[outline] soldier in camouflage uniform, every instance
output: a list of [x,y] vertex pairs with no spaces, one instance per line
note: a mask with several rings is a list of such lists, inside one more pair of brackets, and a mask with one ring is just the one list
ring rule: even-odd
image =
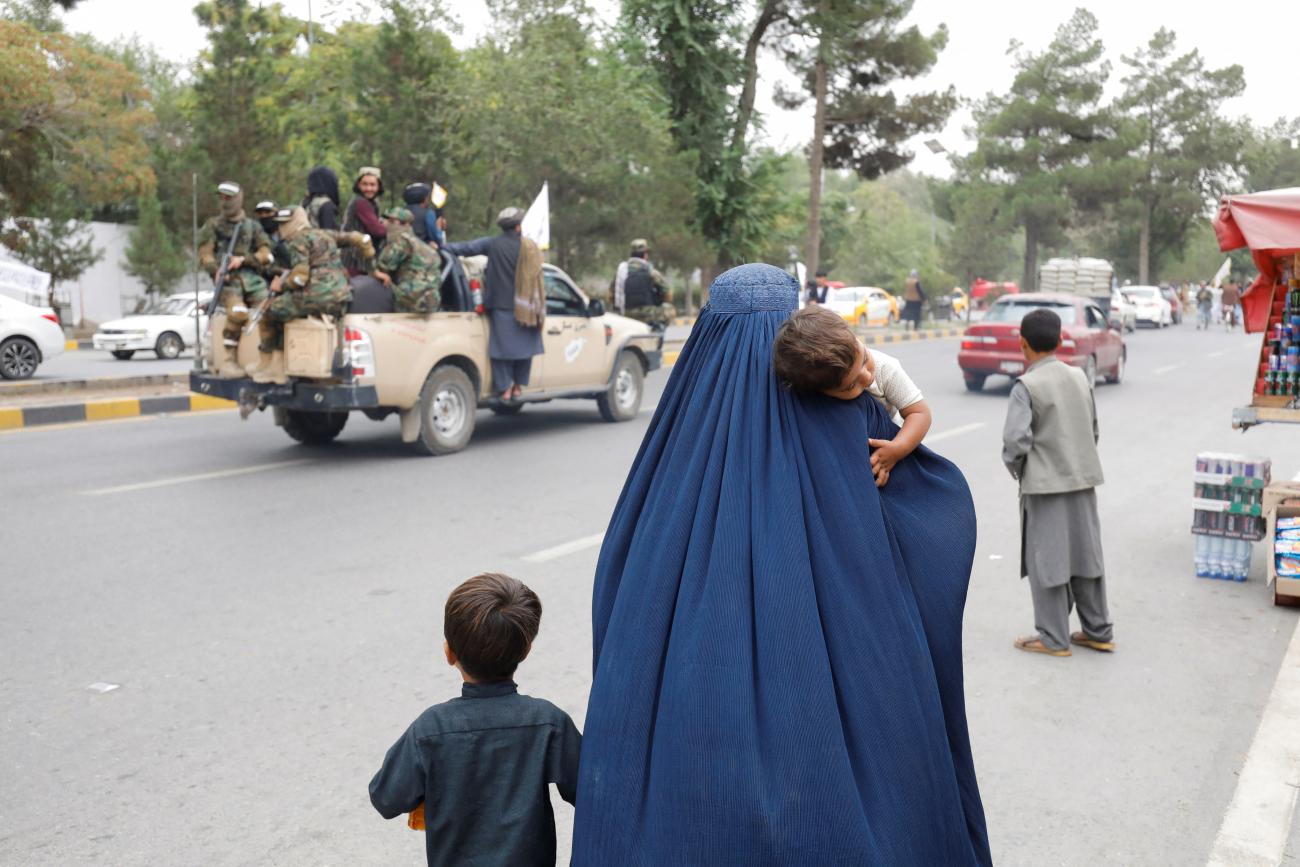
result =
[[[226,181],[216,188],[221,201],[221,213],[205,222],[198,236],[198,256],[200,264],[215,280],[219,272],[221,259],[229,248],[232,253],[218,302],[226,316],[221,339],[212,339],[213,362],[218,376],[229,378],[242,377],[245,371],[237,365],[237,351],[243,325],[248,321],[251,307],[260,303],[267,297],[268,289],[263,273],[272,265],[272,243],[259,222],[246,216],[243,207],[243,192],[237,183]],[[232,250],[230,243],[237,231],[238,235]]]
[[623,315],[650,325],[655,330],[664,330],[676,314],[675,308],[671,303],[672,292],[663,275],[648,262],[649,246],[645,239],[632,240],[629,260],[621,263],[611,286],[615,308]]
[[387,224],[387,241],[376,262],[373,276],[393,289],[395,311],[426,314],[437,310],[439,303],[438,291],[441,280],[441,261],[437,252],[428,244],[418,238],[414,233],[412,212],[404,207],[394,207],[385,212],[384,217]]
[[255,382],[285,382],[282,345],[284,323],[294,319],[312,316],[341,317],[351,296],[351,289],[340,256],[335,232],[311,227],[305,210],[300,206],[289,211],[279,233],[285,245],[290,270],[272,281],[271,290],[273,297],[259,322],[261,362],[251,374]]

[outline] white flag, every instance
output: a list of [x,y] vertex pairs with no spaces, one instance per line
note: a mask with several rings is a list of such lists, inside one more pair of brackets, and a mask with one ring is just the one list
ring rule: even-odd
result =
[[548,183],[544,182],[543,187],[526,213],[521,224],[521,233],[535,242],[541,250],[545,251],[549,249],[550,234],[550,217]]

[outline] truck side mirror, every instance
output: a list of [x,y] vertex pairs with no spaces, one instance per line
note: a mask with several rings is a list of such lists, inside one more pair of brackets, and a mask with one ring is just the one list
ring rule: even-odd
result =
[[600,299],[592,299],[588,301],[587,312],[588,316],[593,318],[601,316],[605,314],[605,307],[603,303]]

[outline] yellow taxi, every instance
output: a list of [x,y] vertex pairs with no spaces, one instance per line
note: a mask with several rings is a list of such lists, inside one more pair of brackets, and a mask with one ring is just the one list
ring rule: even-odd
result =
[[826,306],[838,314],[851,324],[861,327],[889,325],[897,322],[899,317],[896,298],[890,293],[878,287],[858,287],[832,288],[828,293]]

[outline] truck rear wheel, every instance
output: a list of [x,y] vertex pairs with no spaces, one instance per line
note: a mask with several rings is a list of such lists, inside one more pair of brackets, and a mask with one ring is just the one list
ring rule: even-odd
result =
[[348,412],[315,412],[296,410],[287,410],[284,427],[285,432],[293,439],[305,445],[317,446],[329,444],[341,433],[348,419]]
[[468,444],[475,426],[477,403],[476,393],[468,375],[460,368],[450,365],[442,365],[431,372],[421,391],[419,404],[420,426],[418,443],[431,455],[444,455],[460,451]]
[[644,375],[640,360],[632,352],[623,351],[616,364],[611,384],[607,392],[596,398],[601,415],[606,421],[615,422],[628,421],[638,414],[643,397]]

